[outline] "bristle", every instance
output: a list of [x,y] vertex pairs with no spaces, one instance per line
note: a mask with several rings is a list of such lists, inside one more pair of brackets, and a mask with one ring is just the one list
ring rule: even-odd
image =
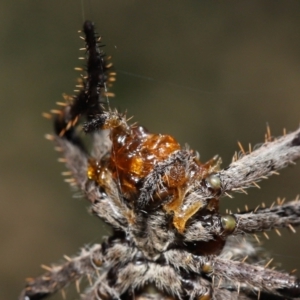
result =
[[[133,119],[133,116],[130,117],[125,120],[128,122],[132,119]],[[136,126],[138,124],[136,122],[132,124],[132,126]]]
[[89,273],[86,275],[90,286],[92,286],[93,285],[91,277],[91,275]]
[[288,224],[289,229],[294,233],[296,233],[296,231],[294,227],[290,224]]
[[271,175],[280,175],[280,173],[276,171],[271,171],[271,173],[270,171]]
[[277,204],[281,206],[284,204],[285,200],[285,198],[284,198],[281,200],[279,196],[277,199]]
[[232,162],[236,162],[238,160],[238,156],[236,150],[232,158]]
[[276,227],[275,231],[277,235],[281,237],[281,233],[280,232]]
[[116,78],[114,77],[109,77],[108,80],[108,82],[115,82],[116,80]]
[[286,136],[287,132],[286,133],[286,128],[283,128],[283,136]]
[[61,130],[59,134],[59,137],[63,137],[65,135],[66,129],[67,128],[65,128]]
[[244,257],[241,262],[244,263],[246,263],[244,262],[248,259],[248,255]]
[[50,111],[53,115],[54,114],[61,115],[62,113],[62,111],[61,110],[53,109]]
[[225,192],[225,195],[232,199],[234,197],[231,195],[227,192]]
[[72,124],[72,126],[75,126],[78,121],[79,117],[80,116],[76,116],[73,121]]
[[115,94],[110,92],[104,92],[103,95],[107,97],[115,97]]
[[245,194],[248,195],[247,191],[241,188],[240,190]]
[[71,102],[73,99],[73,97],[67,94],[63,93],[62,96],[66,102]]
[[237,286],[237,293],[239,296],[240,290],[240,283],[238,281]]
[[65,163],[66,163],[66,159],[64,158],[58,158],[58,162]]
[[46,265],[42,264],[41,267],[43,269],[47,271],[51,272],[54,270],[52,268]]
[[261,292],[261,291],[259,288],[257,291],[257,300],[260,300]]
[[69,257],[70,256],[65,255],[63,255],[64,259],[69,262],[73,260]]
[[252,182],[253,185],[259,189],[261,189],[261,188],[256,182]]
[[72,126],[72,121],[69,121],[66,126],[65,129],[65,131],[68,131]]
[[222,278],[219,278],[218,287],[217,285],[218,289],[221,285],[222,283]]
[[76,182],[77,181],[73,178],[67,178],[65,179],[64,180],[64,181],[71,184]]
[[245,194],[248,195],[248,193],[246,192],[247,191],[242,188],[239,188],[235,190],[240,191]]
[[[49,281],[53,278],[51,276],[47,276],[43,275],[42,278],[43,281]],[[58,283],[53,284],[55,285]]]
[[65,171],[61,173],[63,176],[68,176],[72,175],[72,172],[69,171]]
[[61,147],[57,146],[53,148],[55,149],[54,150],[58,152],[62,152],[63,150]]
[[63,299],[65,300],[66,298],[66,294],[64,289],[61,289],[61,294]]
[[51,134],[46,134],[45,137],[47,140],[52,141],[56,138]]
[[264,267],[266,268],[271,264],[274,259],[272,259],[274,258],[270,259]]
[[240,149],[243,154],[247,154],[246,153],[241,143],[238,141],[238,145]]
[[76,290],[79,295],[80,293],[80,280],[79,279],[75,281]]
[[56,102],[57,105],[62,106],[64,107],[68,105],[67,103],[63,102]]
[[52,115],[49,113],[44,112],[43,114],[42,112],[42,116],[47,119],[52,119]]
[[266,136],[267,134],[267,140],[270,141],[272,140],[271,134],[271,130],[269,125],[267,122],[267,131]]
[[253,234],[254,237],[258,244],[260,244],[261,243],[257,235],[255,234]]
[[265,232],[263,232],[263,234],[268,241],[270,239],[267,233]]

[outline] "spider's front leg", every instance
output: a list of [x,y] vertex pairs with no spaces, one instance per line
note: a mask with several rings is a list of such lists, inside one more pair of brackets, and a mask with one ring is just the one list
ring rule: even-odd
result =
[[268,137],[265,143],[261,146],[253,151],[251,149],[247,153],[243,148],[240,157],[236,153],[233,158],[233,162],[227,167],[221,171],[217,171],[204,178],[198,187],[197,192],[198,197],[204,199],[209,199],[213,198],[217,195],[218,198],[223,195],[228,195],[228,192],[237,191],[245,192],[244,188],[254,187],[258,186],[256,182],[266,178],[274,174],[278,174],[277,171],[288,166],[300,158],[300,128],[292,133],[286,134],[276,140],[271,137]]
[[261,291],[276,295],[280,295],[292,298],[300,297],[300,281],[295,276],[269,269],[264,267],[226,259],[215,256],[206,256],[206,257],[194,255],[181,250],[169,250],[164,255],[168,263],[178,270],[181,268],[196,273],[200,275],[204,275],[210,278],[214,278],[214,281],[218,280],[217,286],[222,286],[221,282],[223,281],[228,286],[237,291],[241,289],[252,290],[260,294]]
[[272,230],[277,230],[281,228],[287,228],[294,232],[295,232],[294,226],[300,226],[300,201],[298,199],[284,204],[280,204],[267,208],[258,208],[252,211],[246,211],[248,212],[221,216],[217,214],[212,217],[209,224],[206,224],[202,221],[195,220],[191,225],[187,227],[184,237],[185,242],[190,242],[203,239],[212,240],[214,236],[222,236],[225,238],[229,235],[237,235],[261,232]]

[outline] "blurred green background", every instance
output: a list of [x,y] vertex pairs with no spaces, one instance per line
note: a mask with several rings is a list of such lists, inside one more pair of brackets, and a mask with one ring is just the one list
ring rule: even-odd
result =
[[[300,1],[217,1],[118,0],[112,1],[84,1],[85,17],[95,21],[98,31],[103,37],[106,53],[113,55],[114,66],[119,71],[118,80],[113,89],[118,96],[110,102],[112,106],[135,116],[134,120],[144,124],[150,131],[173,134],[182,144],[187,143],[200,152],[203,162],[217,153],[223,157],[223,166],[228,165],[239,141],[246,147],[250,141],[254,145],[263,141],[267,121],[275,136],[280,135],[285,126],[289,132],[299,127],[300,91]],[[0,299],[15,299],[23,286],[25,277],[39,275],[42,271],[38,265],[60,261],[63,254],[71,255],[76,253],[81,246],[101,242],[101,236],[109,233],[97,218],[89,216],[85,199],[72,198],[72,192],[59,173],[65,168],[56,162],[57,156],[51,144],[42,137],[52,130],[51,123],[41,117],[42,112],[54,108],[54,103],[61,100],[61,93],[72,93],[77,75],[73,68],[80,65],[78,49],[83,46],[77,32],[83,22],[82,11],[80,1],[36,0],[11,1],[3,0],[0,6],[1,116],[0,189],[1,193],[0,222],[1,245],[0,250]],[[235,195],[235,199],[222,199],[222,209],[247,206],[254,207],[263,201],[270,204],[279,196],[292,200],[300,191],[300,165],[283,170],[280,175],[261,183],[262,190],[253,189],[248,191],[250,195]],[[275,259],[279,269],[291,270],[300,267],[300,235],[282,229],[282,238],[270,233],[271,241],[262,238],[263,245]]]

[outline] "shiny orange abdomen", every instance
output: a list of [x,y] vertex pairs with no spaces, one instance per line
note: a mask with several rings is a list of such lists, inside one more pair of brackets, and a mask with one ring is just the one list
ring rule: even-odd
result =
[[168,158],[170,154],[181,148],[178,142],[174,138],[169,135],[153,134],[149,133],[141,126],[131,128],[131,132],[129,134],[125,134],[121,129],[115,128],[112,132],[111,138],[113,143],[110,164],[115,180],[119,180],[120,186],[124,195],[128,198],[138,195],[137,184],[151,172],[156,164]]

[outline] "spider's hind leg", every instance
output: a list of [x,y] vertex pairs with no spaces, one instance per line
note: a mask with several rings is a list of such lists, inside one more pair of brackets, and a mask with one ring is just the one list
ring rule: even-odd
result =
[[[71,282],[75,281],[79,282],[79,281],[84,275],[89,276],[94,276],[97,272],[103,261],[101,246],[96,244],[90,250],[82,249],[80,254],[78,256],[71,258],[65,258],[68,260],[64,264],[58,265],[51,267],[47,267],[48,271],[44,274],[36,278],[31,278],[27,279],[27,283],[25,288],[19,297],[19,300],[29,300],[33,299],[36,300],[43,299],[46,297],[51,295],[67,286]],[[78,291],[80,289],[77,287]]]

